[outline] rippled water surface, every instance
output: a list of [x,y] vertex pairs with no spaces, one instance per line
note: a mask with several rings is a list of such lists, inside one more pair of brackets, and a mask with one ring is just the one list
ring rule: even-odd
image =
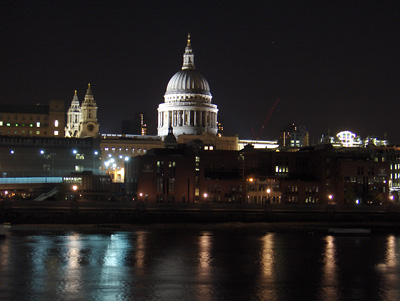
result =
[[334,236],[304,233],[271,233],[257,229],[229,226],[209,227],[184,225],[169,226],[164,226],[125,230],[63,230],[52,228],[10,228],[8,238],[0,240],[0,300],[400,300],[400,269],[399,264],[400,238],[392,235],[349,236]]

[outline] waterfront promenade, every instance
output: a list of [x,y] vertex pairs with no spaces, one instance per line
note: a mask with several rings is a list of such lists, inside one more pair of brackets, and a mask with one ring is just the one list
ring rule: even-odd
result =
[[117,202],[71,201],[45,201],[41,202],[25,201],[16,201],[2,200],[0,204],[0,222],[18,224],[91,224],[102,223],[119,224],[124,223],[128,224],[143,223],[177,223],[182,222],[187,223],[244,222],[248,223],[255,222],[266,222],[271,223],[284,222],[313,222],[334,224],[339,223],[348,223],[369,224],[376,223],[385,224],[389,223],[400,224],[400,206],[393,205],[387,206],[361,206],[309,205],[281,204],[277,205],[265,204],[228,204],[206,203],[173,203]]

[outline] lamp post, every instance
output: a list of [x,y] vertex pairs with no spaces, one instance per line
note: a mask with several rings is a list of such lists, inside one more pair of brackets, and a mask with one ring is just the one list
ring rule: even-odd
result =
[[95,174],[96,166],[95,162],[97,157],[99,153],[98,151],[94,151],[93,156],[93,169],[92,167],[93,174]]
[[331,194],[329,194],[328,197],[329,201],[329,205],[331,205],[333,199],[333,195]]
[[74,201],[77,200],[77,192],[79,187],[77,186],[79,185],[74,185],[72,186],[73,194],[73,199]]

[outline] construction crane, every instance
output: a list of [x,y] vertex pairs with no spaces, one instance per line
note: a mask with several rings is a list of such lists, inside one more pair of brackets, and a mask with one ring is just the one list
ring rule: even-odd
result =
[[268,115],[264,121],[264,122],[258,133],[258,135],[256,136],[253,129],[252,130],[253,137],[255,140],[259,140],[259,138],[261,135],[264,129],[276,107],[280,100],[279,98],[275,101],[274,105],[271,108]]

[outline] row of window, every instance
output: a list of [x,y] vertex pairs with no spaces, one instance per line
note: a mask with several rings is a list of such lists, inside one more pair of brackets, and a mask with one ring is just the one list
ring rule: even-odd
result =
[[208,193],[217,193],[217,194],[221,193],[221,186],[219,185],[208,185],[208,188],[207,189]]
[[[41,131],[35,131],[31,130],[27,131],[24,130],[11,132],[12,131],[1,131],[0,129],[0,135],[6,134],[7,135],[40,135],[41,133]],[[54,131],[54,135],[58,135],[58,131]],[[43,135],[47,135],[47,131],[45,131],[44,130]]]
[[390,169],[392,170],[396,170],[400,169],[400,164],[391,164]]
[[298,186],[287,186],[286,191],[286,193],[297,193],[298,191]]
[[305,192],[308,193],[312,193],[317,192],[319,191],[319,187],[317,186],[306,186],[305,188]]
[[275,172],[278,173],[287,173],[289,172],[289,168],[286,166],[276,166],[275,168]]
[[247,199],[248,203],[261,204],[270,203],[274,204],[275,203],[280,203],[281,201],[281,197],[279,196],[271,196],[273,197],[267,196],[248,196]]
[[158,178],[157,179],[157,192],[160,193],[174,193],[175,191],[175,178],[167,178],[166,185],[167,191],[165,191],[164,178],[160,177]]
[[[45,121],[49,120],[48,119],[48,116],[44,115],[42,119],[40,115],[39,116],[35,116],[29,115],[30,116],[22,115],[14,115],[14,120],[16,121],[20,120],[23,121],[27,120],[32,121],[36,119],[37,121],[41,121],[41,119]],[[6,120],[12,120],[11,115],[5,115],[4,118]],[[3,115],[0,115],[0,119],[3,119]],[[35,117],[37,118],[34,118]]]
[[319,198],[317,197],[310,196],[306,197],[305,203],[310,204],[317,204],[319,200]]
[[115,152],[122,153],[127,153],[136,154],[134,153],[140,154],[144,154],[148,151],[146,149],[138,148],[137,149],[133,148],[119,148],[111,147],[113,148],[105,147],[104,150],[106,152],[110,152],[110,149],[112,153],[117,153]]
[[[368,183],[369,184],[380,183],[384,183],[386,182],[386,178],[384,176],[372,177],[361,177],[363,176],[357,177],[348,177],[348,176],[344,178],[344,181],[347,183],[353,183],[364,184],[365,182],[365,178],[367,179]],[[391,174],[391,179],[393,179],[393,174]],[[399,177],[400,179],[400,176],[398,176]],[[398,173],[397,175],[399,175]]]
[[[16,127],[20,127],[18,126],[25,127],[33,127],[35,126],[39,128],[40,126],[41,128],[41,124],[40,122],[36,122],[36,125],[32,123],[28,124],[22,123],[14,123],[16,124],[12,123],[13,124],[9,123],[5,123],[2,121],[0,121],[0,126],[4,126],[11,127],[11,126]],[[57,125],[58,127],[58,124]]]

